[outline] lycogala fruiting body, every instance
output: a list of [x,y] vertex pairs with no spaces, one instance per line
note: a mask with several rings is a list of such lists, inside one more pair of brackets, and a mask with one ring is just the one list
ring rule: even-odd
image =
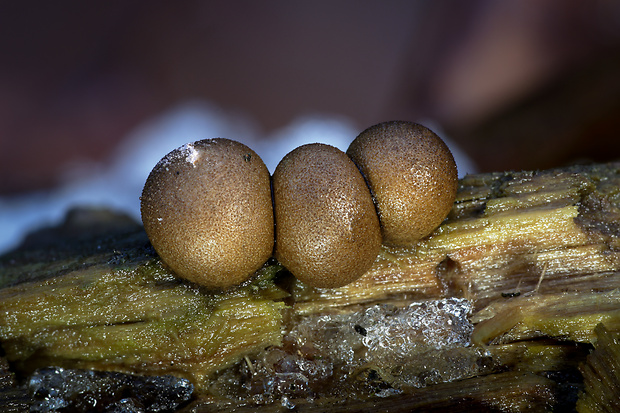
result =
[[209,287],[229,287],[243,283],[272,256],[274,241],[274,224],[269,172],[262,160],[253,150],[238,142],[226,139],[216,138],[187,144],[169,153],[154,167],[145,184],[141,199],[141,211],[143,224],[153,246],[164,262],[179,276],[195,283]]
[[429,129],[416,123],[400,121],[393,121],[377,124],[363,131],[349,146],[347,153],[359,168],[369,185],[380,219],[384,244],[394,246],[411,246],[437,228],[446,217],[451,209],[456,196],[458,179],[457,166],[447,145],[434,133]]
[[337,287],[345,285],[357,279],[369,269],[379,252],[381,245],[381,238],[379,222],[368,187],[358,169],[345,153],[334,147],[322,144],[309,144],[297,148],[285,156],[276,168],[273,177],[273,186],[276,228],[276,242],[275,257],[296,277],[307,284],[317,287]]

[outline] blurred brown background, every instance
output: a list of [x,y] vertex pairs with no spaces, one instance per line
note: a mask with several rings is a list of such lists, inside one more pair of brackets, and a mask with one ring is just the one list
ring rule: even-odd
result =
[[187,99],[207,99],[226,109],[243,111],[259,122],[265,133],[287,124],[297,116],[309,113],[323,113],[348,116],[362,129],[380,121],[395,119],[433,119],[475,160],[481,171],[544,168],[575,162],[620,159],[620,2],[614,0],[428,1],[247,1],[148,1],[128,0],[99,2],[69,1],[2,2],[0,12],[0,196],[53,186],[66,163],[87,159],[105,161],[121,139],[138,124]]

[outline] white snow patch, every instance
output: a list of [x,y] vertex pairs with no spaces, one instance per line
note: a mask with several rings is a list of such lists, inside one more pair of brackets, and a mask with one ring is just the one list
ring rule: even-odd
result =
[[[37,192],[19,196],[0,198],[0,254],[18,245],[27,233],[40,227],[59,223],[71,207],[88,206],[105,207],[127,213],[140,221],[139,198],[145,181],[153,167],[175,148],[185,148],[185,159],[194,165],[200,155],[189,142],[211,138],[221,137],[239,141],[251,148],[262,158],[271,173],[286,154],[300,145],[317,142],[331,145],[345,151],[350,143],[364,127],[357,127],[346,118],[328,115],[310,115],[298,118],[289,125],[269,135],[260,134],[254,122],[249,118],[201,101],[192,101],[178,106],[138,127],[121,143],[109,164],[84,163],[68,169],[63,176],[63,184],[54,190]],[[475,172],[475,167],[466,155],[449,140],[440,134],[452,150],[459,168],[459,176]],[[433,125],[425,124],[433,129]]]

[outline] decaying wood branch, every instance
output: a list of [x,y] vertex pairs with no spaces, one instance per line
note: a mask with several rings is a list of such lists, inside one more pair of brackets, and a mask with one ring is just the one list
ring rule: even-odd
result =
[[260,405],[269,410],[295,406],[301,411],[345,411],[349,409],[396,411],[411,409],[470,411],[474,409],[517,412],[575,407],[576,398],[583,393],[579,411],[589,411],[598,384],[589,378],[584,387],[581,371],[590,378],[595,373],[617,378],[618,361],[594,364],[597,359],[585,360],[599,337],[620,332],[620,163],[533,172],[508,172],[468,176],[461,180],[456,202],[448,219],[432,234],[412,249],[384,248],[369,272],[358,281],[337,289],[314,289],[295,280],[277,262],[269,262],[249,284],[224,292],[208,291],[176,279],[159,261],[140,228],[130,224],[116,226],[114,234],[87,236],[91,225],[81,226],[71,220],[42,243],[33,238],[28,246],[0,258],[0,338],[8,360],[22,378],[45,366],[118,371],[125,374],[174,375],[194,383],[196,398],[187,411],[240,411]]

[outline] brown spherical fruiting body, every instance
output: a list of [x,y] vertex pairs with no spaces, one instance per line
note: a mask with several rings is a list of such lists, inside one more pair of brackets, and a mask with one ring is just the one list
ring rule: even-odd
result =
[[275,209],[276,233],[275,257],[296,277],[311,286],[327,288],[343,286],[357,279],[370,268],[379,252],[381,245],[381,236],[379,223],[369,190],[360,172],[345,153],[334,147],[322,144],[308,144],[297,148],[285,156],[278,165],[273,175],[273,189]]
[[368,183],[379,214],[385,244],[395,246],[411,246],[437,228],[446,217],[451,209],[456,195],[458,180],[456,163],[447,145],[434,133],[429,129],[416,123],[401,121],[393,121],[377,124],[363,131],[351,144],[346,152],[359,168]]
[[145,184],[141,198],[141,211],[143,224],[153,246],[164,262],[180,277],[208,287],[228,287],[236,285],[247,279],[266,262],[273,252],[274,236],[273,212],[269,172],[260,157],[247,146],[232,140],[217,138],[187,144],[169,153],[154,167]]

